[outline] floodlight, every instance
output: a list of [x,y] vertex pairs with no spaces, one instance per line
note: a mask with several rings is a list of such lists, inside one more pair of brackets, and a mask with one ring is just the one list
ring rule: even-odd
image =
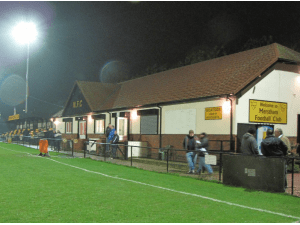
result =
[[27,23],[25,22],[21,22],[13,29],[12,33],[14,37],[18,42],[22,44],[24,43],[28,43],[28,44],[32,42],[36,39],[37,35],[36,27],[35,24],[31,23],[32,22]]

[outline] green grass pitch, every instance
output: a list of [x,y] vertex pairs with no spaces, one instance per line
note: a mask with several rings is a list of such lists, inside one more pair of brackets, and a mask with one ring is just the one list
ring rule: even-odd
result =
[[82,158],[68,158],[58,157],[57,153],[50,153],[51,158],[43,157],[38,157],[38,150],[28,148],[11,144],[0,143],[0,223],[7,223],[139,223],[276,223],[284,223],[300,221],[300,198],[295,197],[284,194],[269,193],[257,191],[250,191],[243,188],[230,187],[222,184],[168,174],[154,172]]

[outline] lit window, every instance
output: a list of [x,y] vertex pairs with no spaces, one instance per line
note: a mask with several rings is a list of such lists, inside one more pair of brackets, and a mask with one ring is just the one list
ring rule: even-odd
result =
[[72,133],[72,122],[66,122],[66,134],[68,134]]
[[95,120],[95,133],[98,134],[104,134],[104,119],[99,119],[101,120]]

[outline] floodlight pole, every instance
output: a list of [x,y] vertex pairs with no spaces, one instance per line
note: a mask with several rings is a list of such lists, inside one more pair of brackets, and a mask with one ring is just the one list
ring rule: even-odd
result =
[[27,62],[26,77],[26,89],[25,104],[25,114],[27,114],[28,108],[28,100],[27,102],[28,96],[28,79],[29,63],[29,40],[27,43]]

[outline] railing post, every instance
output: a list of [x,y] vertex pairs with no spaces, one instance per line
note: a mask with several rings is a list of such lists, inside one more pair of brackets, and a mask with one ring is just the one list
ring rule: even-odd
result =
[[[220,153],[220,158],[219,173],[219,181],[221,182],[222,168],[222,153]],[[221,139],[221,152],[223,152],[223,142]]]
[[[85,148],[84,148],[84,159],[86,157],[86,150],[87,150],[87,147],[86,146],[88,146],[85,144]],[[86,142],[85,142],[86,143]]]
[[109,144],[106,143],[105,145],[104,156],[104,161],[106,161],[107,147],[109,150],[110,145],[109,147]]
[[74,157],[74,142],[75,141],[71,140],[72,144],[72,157]]
[[[294,194],[293,189],[294,191],[294,158],[293,156],[292,163],[292,187],[291,194],[293,195]],[[287,177],[287,174],[286,175]]]
[[132,145],[131,148],[131,168],[132,166],[132,157],[133,159],[132,152]]
[[167,149],[167,172],[168,174],[169,161],[169,149]]

